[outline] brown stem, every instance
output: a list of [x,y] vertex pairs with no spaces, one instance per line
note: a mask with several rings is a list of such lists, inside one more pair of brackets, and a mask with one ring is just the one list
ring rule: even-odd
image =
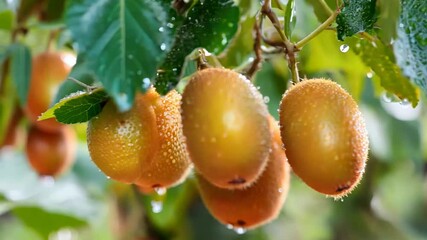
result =
[[[262,61],[261,41],[262,37],[260,26],[262,26],[262,18],[259,19],[254,25],[253,31],[254,43],[253,49],[255,53],[255,58],[251,65],[251,66],[247,72],[246,71],[246,76],[250,79],[252,78],[255,73],[259,68],[259,66]],[[256,17],[259,18],[259,17],[260,16]]]
[[210,68],[211,67],[208,62],[207,60],[203,49],[199,49],[198,52],[197,64],[197,68],[198,70],[202,70],[208,68]]

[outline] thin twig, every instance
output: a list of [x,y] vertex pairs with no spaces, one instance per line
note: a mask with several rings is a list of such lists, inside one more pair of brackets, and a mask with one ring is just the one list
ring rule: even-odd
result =
[[286,41],[290,42],[289,41],[282,30],[282,27],[279,20],[274,12],[272,11],[271,6],[271,1],[269,0],[265,0],[263,5],[261,9],[262,14],[268,17],[273,25],[276,29],[280,36],[282,40],[286,42]]
[[98,87],[88,85],[72,77],[68,77],[68,80],[70,80],[83,87],[87,89],[85,90],[89,93],[90,93],[96,89]]
[[254,25],[253,31],[254,43],[253,49],[255,53],[255,58],[252,63],[251,66],[245,75],[250,79],[252,78],[255,73],[259,68],[259,66],[262,61],[261,41],[262,37],[261,30],[260,26],[262,26],[262,16],[260,20],[259,19],[259,15],[256,17],[258,18],[255,24]]

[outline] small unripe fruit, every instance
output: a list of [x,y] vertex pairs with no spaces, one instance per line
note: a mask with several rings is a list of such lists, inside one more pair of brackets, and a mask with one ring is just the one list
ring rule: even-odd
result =
[[62,126],[54,132],[45,131],[35,126],[31,126],[27,136],[26,153],[31,167],[41,176],[57,176],[69,169],[75,159],[76,145],[76,136],[72,128],[68,126]]
[[336,197],[341,197],[351,192],[361,179],[366,163],[368,151],[368,137],[363,117],[356,103],[348,93],[336,83],[329,80],[319,79],[305,80],[291,87],[284,95],[280,107],[280,115],[281,135],[289,162],[294,172],[308,185],[319,192]]
[[67,77],[72,67],[72,63],[67,60],[71,59],[75,59],[75,57],[69,53],[45,52],[34,57],[32,61],[32,66],[31,79],[27,104],[24,111],[33,124],[46,131],[55,131],[61,127],[61,124],[54,119],[50,119],[41,121],[37,121],[38,117],[49,108],[60,85]]
[[280,133],[276,122],[274,120],[275,128],[273,142],[267,165],[265,170],[255,183],[249,187],[244,189],[234,189],[234,190],[219,188],[211,184],[200,175],[197,176],[199,189],[203,201],[212,215],[222,223],[231,226],[236,229],[240,228],[249,229],[259,226],[275,219],[278,215],[287,195],[289,188],[290,172],[290,168],[286,160],[286,156],[280,139]]
[[89,122],[87,133],[88,146],[92,160],[105,174],[115,180],[127,183],[134,183],[147,190],[151,188],[170,187],[182,181],[188,173],[191,166],[182,133],[179,105],[181,97],[176,91],[172,91],[162,98],[154,89],[150,89],[147,93],[138,95],[134,105],[129,111],[120,113],[112,101],[108,102],[100,114]]
[[268,122],[268,111],[260,93],[245,77],[231,70],[216,68],[208,68],[195,73],[184,90],[182,104],[183,129],[189,153],[197,171],[207,180],[216,186],[229,189],[242,188],[249,186],[258,178],[265,166],[271,144],[271,135]]

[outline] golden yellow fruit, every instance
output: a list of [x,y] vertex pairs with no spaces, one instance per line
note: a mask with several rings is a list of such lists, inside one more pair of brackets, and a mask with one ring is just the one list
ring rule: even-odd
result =
[[200,175],[197,176],[199,189],[203,201],[212,215],[222,223],[230,226],[236,229],[251,229],[273,220],[277,217],[288,193],[290,182],[290,168],[286,160],[286,156],[283,149],[277,122],[274,121],[274,133],[273,142],[266,169],[255,183],[250,187],[243,189],[234,189],[234,190],[219,188],[211,184]]
[[260,93],[245,77],[231,70],[216,68],[208,68],[195,73],[184,90],[182,102],[182,108],[183,128],[189,153],[197,171],[207,180],[216,186],[229,189],[242,188],[249,186],[259,177],[266,164],[269,150],[271,145],[271,135],[268,122],[268,111]]
[[280,115],[281,135],[289,162],[293,170],[304,182],[317,191],[335,197],[341,197],[352,191],[360,180],[364,171],[368,152],[368,137],[363,117],[356,103],[346,91],[333,81],[322,79],[303,80],[290,88],[284,95],[280,107]]
[[145,189],[168,187],[175,185],[183,181],[189,172],[191,164],[186,147],[183,135],[182,124],[180,110],[181,95],[174,90],[170,91],[166,96],[162,97],[153,89],[150,89],[144,96],[145,101],[150,103],[154,111],[156,117],[157,135],[157,142],[152,147],[153,154],[151,158],[145,161],[141,170],[141,175],[136,184]]
[[182,134],[181,121],[179,109],[180,96],[176,91],[172,91],[162,98],[153,88],[143,95],[139,94],[132,109],[127,112],[120,113],[112,101],[108,102],[100,114],[89,122],[87,133],[88,145],[92,160],[105,174],[113,179],[127,183],[135,183],[145,189],[163,187],[169,187],[178,183],[187,175],[190,168],[190,163]]
[[76,136],[72,128],[66,125],[62,126],[54,132],[45,131],[35,126],[31,126],[27,137],[26,152],[31,167],[41,176],[57,176],[69,169],[73,162],[74,162],[76,149]]

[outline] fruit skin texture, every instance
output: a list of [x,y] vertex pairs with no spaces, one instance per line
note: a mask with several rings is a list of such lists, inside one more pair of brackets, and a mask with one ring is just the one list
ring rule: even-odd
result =
[[136,183],[140,188],[151,189],[149,188],[169,187],[181,183],[187,176],[191,168],[191,162],[187,150],[183,134],[181,117],[180,112],[181,95],[174,90],[169,92],[165,97],[161,97],[152,87],[143,97],[146,102],[149,102],[153,109],[156,117],[157,135],[157,142],[152,145],[153,153],[152,158],[145,162],[141,171],[141,175]]
[[289,162],[294,172],[308,185],[316,191],[339,198],[351,192],[361,179],[366,165],[368,150],[368,137],[363,117],[356,103],[346,91],[333,81],[322,79],[315,79],[311,80],[305,80],[295,85],[284,94],[280,107],[280,115],[281,135]]
[[197,175],[199,190],[203,201],[211,214],[223,224],[230,224],[235,228],[242,227],[246,229],[254,228],[273,220],[277,217],[288,193],[290,182],[290,168],[287,162],[286,156],[282,146],[278,124],[274,120],[275,128],[275,133],[272,142],[273,142],[267,165],[264,171],[257,181],[251,186],[245,189],[238,189],[232,190],[219,188],[211,184],[200,175]]
[[46,131],[55,131],[60,128],[61,124],[54,119],[50,119],[41,121],[37,121],[37,118],[48,109],[60,85],[67,77],[72,67],[66,60],[68,58],[75,58],[72,54],[68,53],[50,52],[45,52],[34,57],[32,61],[32,68],[30,86],[28,96],[27,104],[24,111],[33,124]]
[[134,183],[145,189],[160,187],[169,187],[182,181],[188,173],[191,166],[182,133],[179,105],[181,97],[176,91],[172,91],[162,98],[154,89],[150,89],[145,95],[138,94],[134,105],[129,112],[120,113],[112,101],[108,102],[100,114],[89,122],[87,132],[87,141],[91,157],[94,162],[105,174],[113,179],[126,183]]
[[75,159],[76,149],[77,145],[76,144],[77,139],[74,130],[68,126],[61,126],[56,132],[49,132],[38,128],[38,127],[34,125],[30,127],[27,138],[26,153],[31,167],[41,176],[58,176],[70,168]]
[[268,122],[268,111],[260,93],[245,77],[231,70],[216,68],[208,68],[195,73],[184,90],[182,104],[183,129],[190,155],[197,171],[207,180],[218,187],[231,189],[244,188],[251,185],[260,175],[266,164],[269,150],[271,145],[271,135]]

